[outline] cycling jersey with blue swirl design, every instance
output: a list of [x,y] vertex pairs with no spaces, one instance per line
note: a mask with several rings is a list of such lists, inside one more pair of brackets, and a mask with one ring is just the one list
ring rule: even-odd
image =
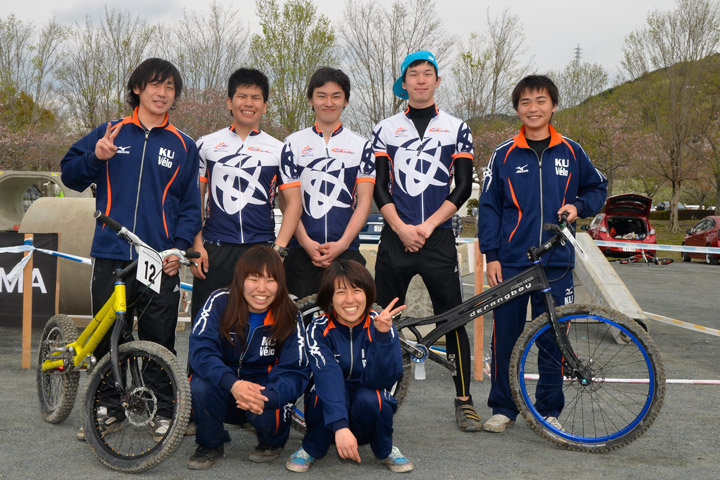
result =
[[[377,161],[390,161],[390,181],[387,187],[391,194],[399,217],[408,225],[419,225],[439,209],[450,193],[454,170],[454,159],[463,157],[473,159],[473,144],[472,133],[466,123],[436,108],[435,113],[421,139],[413,123],[407,116],[408,110],[381,121],[375,128],[373,134],[373,147]],[[437,228],[451,228],[451,220],[449,219]]]
[[258,130],[252,131],[244,141],[230,126],[198,139],[200,155],[200,181],[207,183],[209,214],[203,228],[203,239],[238,244],[246,243],[271,242],[275,239],[273,212],[276,190],[299,186],[296,167],[291,163],[292,158],[281,161],[283,143],[266,133]]
[[[302,223],[309,237],[320,244],[340,240],[352,216],[356,202],[356,185],[362,182],[375,182],[375,167],[370,143],[364,138],[341,125],[334,130],[328,144],[325,143],[322,131],[315,126],[291,134],[286,140],[283,152],[283,161],[296,165],[300,181],[303,201]],[[359,241],[357,237],[350,245],[349,249],[358,250]],[[289,247],[299,247],[297,240],[293,238]]]

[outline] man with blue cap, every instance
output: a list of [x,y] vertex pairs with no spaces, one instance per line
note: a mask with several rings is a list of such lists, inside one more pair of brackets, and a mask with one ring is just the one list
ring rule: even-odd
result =
[[[405,111],[381,121],[373,130],[373,144],[376,160],[376,181],[374,199],[386,221],[379,244],[376,263],[377,304],[385,306],[396,296],[403,305],[410,280],[417,274],[421,276],[429,292],[435,314],[444,312],[462,303],[462,285],[451,219],[472,192],[473,144],[471,131],[466,123],[438,109],[435,103],[435,92],[441,82],[435,57],[430,51],[418,51],[407,56],[401,64],[401,73],[393,87],[394,95],[409,101]],[[469,390],[470,378],[470,351],[468,335],[463,326],[446,335],[448,359],[455,362],[454,382],[456,387],[455,412],[459,429],[466,431],[481,431],[481,421],[473,406]]]

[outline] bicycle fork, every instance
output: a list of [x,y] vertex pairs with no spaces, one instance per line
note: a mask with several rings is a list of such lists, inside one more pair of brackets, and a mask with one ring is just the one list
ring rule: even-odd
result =
[[592,369],[585,365],[578,358],[571,346],[567,335],[567,331],[560,326],[556,312],[556,306],[549,287],[542,291],[546,307],[549,317],[554,340],[558,347],[562,355],[561,365],[566,372],[564,376],[577,379],[581,385],[586,386],[593,382]]

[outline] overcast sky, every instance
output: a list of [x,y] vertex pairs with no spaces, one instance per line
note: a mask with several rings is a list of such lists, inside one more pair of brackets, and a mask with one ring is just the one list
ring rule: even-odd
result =
[[[622,56],[622,45],[627,34],[645,25],[647,14],[654,9],[669,10],[675,7],[675,0],[548,0],[543,2],[535,0],[436,0],[437,9],[446,31],[457,34],[463,41],[469,32],[480,32],[484,27],[486,9],[490,7],[491,16],[496,16],[506,7],[519,16],[524,27],[527,46],[527,59],[532,58],[537,71],[559,70],[573,58],[575,47],[579,44],[582,50],[582,60],[603,65],[614,79]],[[26,0],[19,2],[4,1],[0,11],[3,17],[13,13],[20,18],[42,25],[53,16],[63,23],[81,20],[88,14],[99,20],[106,2],[95,0]],[[202,0],[174,0],[170,2],[153,0],[125,0],[108,4],[115,8],[131,10],[149,21],[170,21],[181,16],[183,8],[205,11],[209,2]],[[246,14],[245,21],[253,33],[259,32],[254,0],[221,0],[219,4],[229,4]],[[325,14],[336,24],[342,21],[345,0],[313,0],[320,12]]]

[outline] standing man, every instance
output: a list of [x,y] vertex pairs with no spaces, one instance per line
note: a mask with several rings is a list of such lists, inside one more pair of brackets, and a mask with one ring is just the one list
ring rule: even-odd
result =
[[[492,155],[485,171],[478,213],[479,248],[487,258],[487,280],[490,288],[531,266],[526,253],[531,246],[540,245],[554,234],[543,230],[543,223],[557,221],[563,212],[567,212],[570,224],[578,217],[593,216],[605,203],[607,180],[593,165],[580,145],[557,133],[550,123],[559,101],[558,89],[548,77],[533,75],[522,79],[512,92],[513,105],[523,125],[518,135],[498,146]],[[528,297],[523,296],[494,310],[491,375],[492,380],[488,403],[494,414],[484,423],[484,430],[500,433],[514,423],[518,410],[511,395],[509,383],[509,362],[512,350],[525,325]],[[572,274],[573,254],[570,244],[558,248],[542,259],[556,305],[564,305],[574,302],[574,290]],[[555,427],[563,429],[557,418],[564,405],[561,371],[543,369],[535,398],[544,399],[535,406]],[[542,292],[533,292],[531,296],[533,319],[545,312]],[[547,339],[547,352],[559,352],[552,339]]]
[[[141,63],[131,74],[127,87],[127,101],[134,111],[130,116],[98,127],[72,146],[61,162],[62,180],[68,187],[81,191],[96,183],[96,208],[129,229],[157,251],[189,248],[200,227],[200,207],[197,171],[199,162],[198,150],[193,140],[169,123],[168,112],[182,92],[183,81],[175,66],[166,60],[151,58]],[[159,343],[175,353],[174,345],[180,297],[179,262],[175,255],[164,257],[160,293],[156,294],[133,279],[127,281],[129,333],[133,318],[133,309],[138,318],[138,335],[140,339]],[[93,267],[91,288],[92,310],[95,316],[114,290],[114,270],[126,266],[138,257],[135,249],[111,229],[97,222],[91,252]],[[99,359],[108,352],[110,335],[106,335],[94,352]],[[156,434],[162,437],[167,430],[168,421],[163,425],[156,425]],[[105,420],[108,426],[125,418],[109,417]],[[80,432],[77,437],[84,439],[84,433]]]
[[[200,154],[200,194],[204,205],[205,194],[208,194],[209,214],[200,233],[195,237],[193,249],[202,255],[191,270],[195,278],[193,282],[192,317],[194,321],[212,292],[231,284],[236,263],[242,254],[253,245],[269,244],[284,258],[287,254],[287,246],[295,229],[301,213],[300,185],[292,158],[280,162],[283,143],[259,129],[260,122],[267,109],[269,82],[263,73],[255,69],[240,68],[229,77],[226,104],[232,118],[232,125],[198,139]],[[275,239],[273,212],[277,189],[285,203],[280,231]]]
[[339,69],[321,67],[311,76],[307,89],[307,98],[316,118],[313,126],[291,134],[286,140],[283,159],[296,164],[299,174],[303,203],[302,216],[290,245],[289,253],[285,263],[289,291],[299,299],[317,292],[323,272],[335,259],[351,259],[365,265],[366,261],[359,251],[358,235],[366,223],[370,210],[375,180],[375,168],[370,143],[364,138],[343,126],[340,121],[340,116],[348,103],[350,95],[350,81],[347,75]]
[[[441,81],[434,55],[427,51],[418,51],[407,56],[401,64],[401,73],[392,90],[396,96],[408,100],[408,110],[380,122],[374,129],[373,146],[376,158],[377,187],[374,193],[375,201],[387,222],[381,234],[376,263],[376,281],[379,305],[386,305],[396,296],[403,305],[409,283],[414,275],[420,274],[430,295],[435,315],[444,312],[462,303],[462,287],[454,236],[450,220],[471,194],[473,146],[471,130],[464,122],[439,110],[435,104],[434,94]],[[466,431],[481,431],[480,418],[474,409],[469,390],[470,380],[470,350],[468,337],[464,325],[446,336],[448,358],[455,363],[454,381],[456,389],[455,412],[459,429]],[[450,188],[454,178],[455,188]]]

